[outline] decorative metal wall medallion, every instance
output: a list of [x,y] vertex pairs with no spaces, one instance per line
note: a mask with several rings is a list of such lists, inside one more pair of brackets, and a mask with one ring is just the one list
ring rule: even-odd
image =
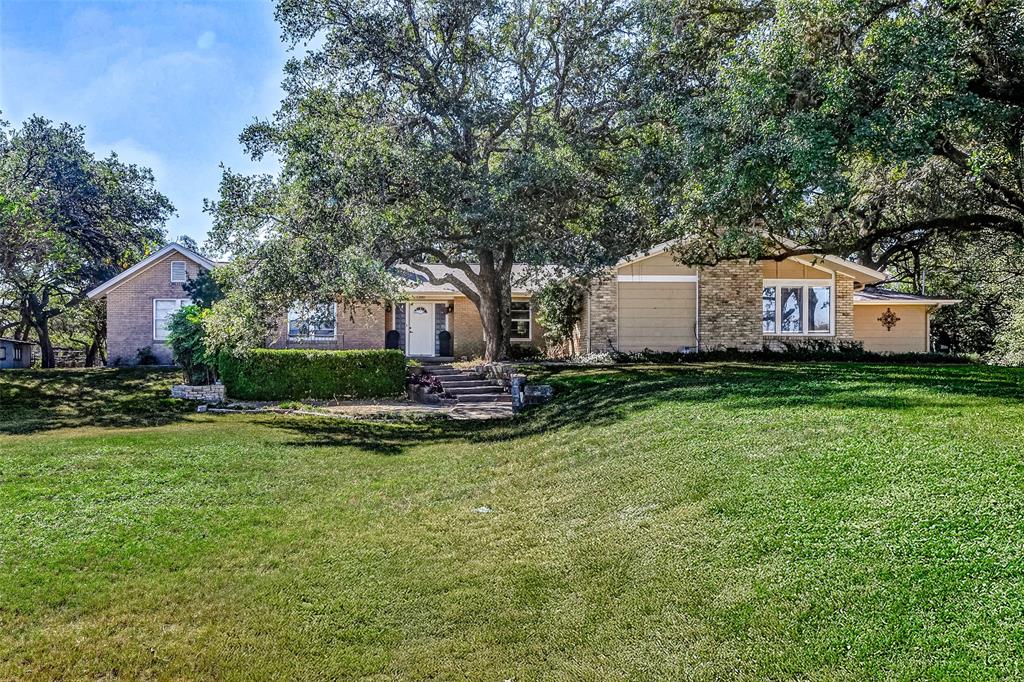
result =
[[891,331],[901,319],[889,308],[887,308],[886,312],[881,315],[878,319],[886,329],[887,331]]

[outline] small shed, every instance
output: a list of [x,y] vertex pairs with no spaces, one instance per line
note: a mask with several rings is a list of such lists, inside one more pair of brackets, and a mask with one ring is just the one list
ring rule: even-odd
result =
[[32,360],[32,348],[35,344],[31,342],[5,338],[0,338],[0,369],[25,368],[31,366]]

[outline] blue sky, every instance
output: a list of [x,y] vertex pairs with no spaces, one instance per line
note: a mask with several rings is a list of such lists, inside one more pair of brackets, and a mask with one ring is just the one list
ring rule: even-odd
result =
[[239,171],[275,170],[272,162],[252,163],[245,155],[237,136],[255,118],[267,118],[274,112],[281,97],[280,83],[287,54],[274,24],[272,0],[231,0],[179,2],[175,0],[0,0],[0,116],[16,125],[33,113],[85,126],[88,147],[101,157],[114,150],[125,160],[152,168],[158,188],[173,201],[178,214],[167,223],[168,236],[189,235],[201,243],[211,222],[202,211],[202,198],[216,198],[221,162]]

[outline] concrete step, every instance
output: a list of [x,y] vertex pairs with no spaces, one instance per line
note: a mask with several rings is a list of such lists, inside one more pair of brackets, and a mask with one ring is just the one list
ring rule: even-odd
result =
[[491,394],[470,394],[457,396],[457,404],[472,403],[507,403],[511,404],[512,400],[512,395],[505,393],[495,393]]
[[500,394],[505,393],[501,387],[492,385],[486,385],[485,386],[445,387],[445,391],[453,395],[458,396],[472,394]]
[[487,380],[476,378],[452,378],[442,377],[441,380],[442,385],[458,388],[463,388],[479,386],[494,386],[497,385]]

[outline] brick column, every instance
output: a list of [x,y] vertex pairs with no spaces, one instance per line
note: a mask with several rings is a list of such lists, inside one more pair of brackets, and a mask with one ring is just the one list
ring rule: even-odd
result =
[[763,285],[762,269],[760,263],[743,260],[724,261],[714,266],[701,268],[699,272],[699,347],[701,351],[730,348],[746,351],[759,350],[762,346],[762,327],[761,312]]
[[853,305],[854,279],[837,274],[835,281],[835,340],[840,341],[852,341],[854,337],[854,328]]
[[589,313],[584,313],[589,319],[589,351],[594,353],[605,352],[617,346],[617,309],[618,305],[617,294],[617,281],[613,272],[608,272],[592,283],[589,293],[589,299],[587,303]]

